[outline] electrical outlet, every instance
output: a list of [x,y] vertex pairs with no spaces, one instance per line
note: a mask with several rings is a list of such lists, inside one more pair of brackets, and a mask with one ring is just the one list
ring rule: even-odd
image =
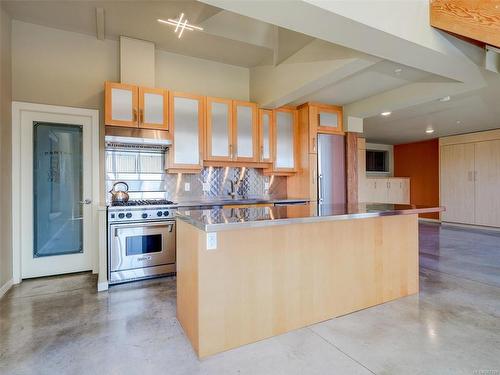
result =
[[207,232],[206,243],[207,250],[216,250],[217,246],[217,233],[215,232],[209,232],[208,234]]
[[202,185],[202,188],[203,192],[209,192],[210,190],[210,184],[206,182],[205,181]]
[[184,189],[186,192],[190,191],[190,183],[186,182],[184,188]]

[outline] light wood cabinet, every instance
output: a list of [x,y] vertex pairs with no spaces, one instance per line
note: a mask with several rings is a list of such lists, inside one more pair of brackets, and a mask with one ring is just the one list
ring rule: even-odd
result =
[[140,87],[134,85],[109,82],[105,82],[105,124],[111,126],[153,129],[168,130],[168,91],[164,89]]
[[440,138],[440,196],[441,204],[447,210],[441,213],[441,219],[446,222],[480,225],[485,226],[500,227],[500,130],[481,132]]
[[310,106],[310,115],[315,122],[316,133],[340,134],[344,134],[343,127],[343,116],[342,107],[330,105],[312,104]]
[[282,108],[274,111],[274,145],[275,155],[273,167],[273,172],[292,173],[297,172],[298,137],[298,115],[297,110],[292,109]]
[[479,225],[492,226],[500,226],[500,140],[492,140],[490,141],[479,142],[475,144],[475,171],[474,175],[475,187],[475,223]]
[[259,109],[258,135],[259,143],[259,162],[272,162],[274,158],[273,129],[274,127],[274,118],[273,111],[269,110]]
[[384,203],[395,204],[410,204],[410,178],[391,177],[383,178],[372,177],[363,179],[363,185],[360,189],[360,196],[359,201],[362,202]]
[[203,167],[204,141],[204,97],[202,96],[176,92],[171,92],[169,100],[170,110],[169,115],[170,131],[172,135],[173,144],[168,151],[168,172],[198,172]]
[[441,216],[444,221],[474,224],[475,220],[474,179],[474,144],[460,144],[456,145],[441,146],[440,158],[441,178],[440,184],[441,192],[441,205],[446,206],[446,211],[442,212]]
[[232,100],[226,99],[207,97],[206,100],[206,143],[205,148],[206,152],[205,159],[209,160],[232,161],[234,156],[233,149],[233,119]]
[[233,130],[233,151],[234,155],[233,160],[237,161],[256,162],[258,161],[258,143],[257,114],[257,107],[255,103],[239,101],[233,101],[233,119],[234,123]]

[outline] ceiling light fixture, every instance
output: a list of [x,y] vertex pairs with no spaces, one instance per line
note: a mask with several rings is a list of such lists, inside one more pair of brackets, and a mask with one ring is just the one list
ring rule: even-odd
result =
[[441,102],[446,102],[450,100],[451,98],[450,96],[446,96],[441,98],[438,100]]
[[201,31],[204,29],[201,27],[193,25],[188,22],[187,18],[184,18],[184,13],[181,13],[181,14],[178,19],[170,19],[170,18],[166,20],[161,19],[157,19],[158,22],[166,24],[173,26],[175,26],[175,30],[174,31],[175,33],[179,32],[178,37],[180,39],[185,29],[190,31],[197,30]]
[[427,128],[425,132],[428,134],[430,134],[434,133],[434,129],[432,128]]
[[388,111],[384,111],[386,112],[382,112],[381,115],[383,116],[387,116],[391,115],[392,112]]

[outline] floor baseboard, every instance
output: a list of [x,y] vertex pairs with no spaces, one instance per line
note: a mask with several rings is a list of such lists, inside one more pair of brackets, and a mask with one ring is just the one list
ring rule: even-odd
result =
[[0,287],[0,299],[2,298],[13,285],[13,279],[9,279],[4,285]]
[[438,223],[438,224],[442,222],[438,219],[426,218],[419,218],[419,221],[426,222],[434,223]]

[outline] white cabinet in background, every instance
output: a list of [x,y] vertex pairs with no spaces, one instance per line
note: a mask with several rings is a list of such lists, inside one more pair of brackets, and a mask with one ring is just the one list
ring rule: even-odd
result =
[[474,175],[475,185],[475,223],[479,225],[492,226],[500,226],[500,140],[492,140],[490,141],[479,142],[475,144],[475,171]]

